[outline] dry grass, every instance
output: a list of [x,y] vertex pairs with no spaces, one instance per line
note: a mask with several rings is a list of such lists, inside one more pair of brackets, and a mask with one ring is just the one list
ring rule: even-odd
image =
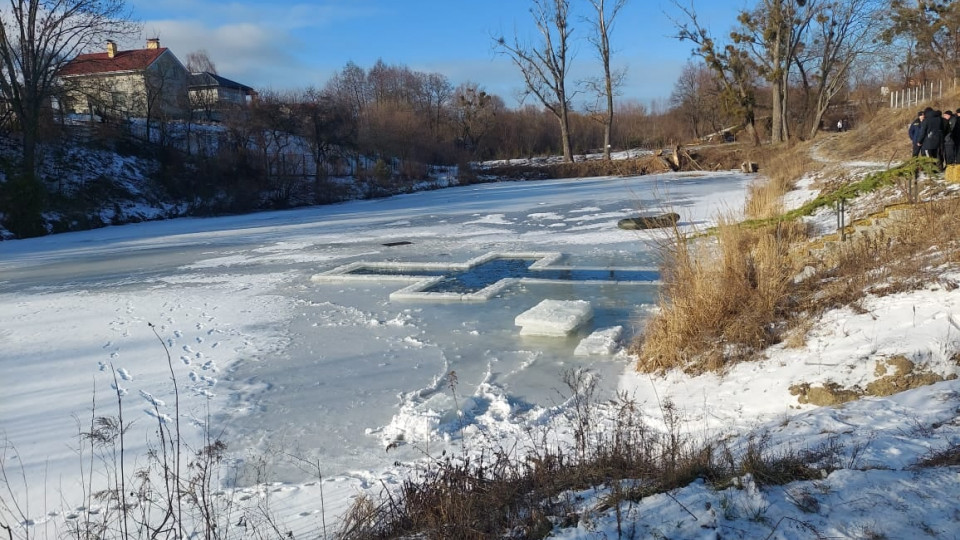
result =
[[754,219],[768,219],[783,213],[782,199],[785,194],[794,189],[799,178],[816,170],[817,165],[810,156],[810,143],[802,143],[789,148],[767,148],[759,158],[762,165],[763,176],[749,186],[745,212],[746,217]]
[[944,110],[955,110],[960,103],[960,92],[956,89],[945,90],[942,98],[916,107],[891,110],[883,109],[873,118],[868,118],[850,132],[828,134],[827,144],[821,145],[821,150],[828,156],[839,161],[846,160],[869,160],[892,164],[909,159],[911,155],[908,134],[908,126],[916,117],[918,111],[928,105],[935,109]]
[[902,208],[882,226],[864,230],[851,236],[847,241],[834,243],[817,252],[811,253],[811,263],[817,267],[820,279],[810,281],[795,292],[803,298],[802,305],[809,312],[818,313],[837,306],[854,305],[867,294],[880,296],[917,289],[935,283],[950,288],[957,285],[940,279],[943,268],[956,267],[960,262],[960,198],[953,197]]
[[610,431],[589,423],[588,431],[599,435],[580,451],[565,453],[540,439],[526,449],[524,459],[502,450],[473,459],[449,457],[430,463],[417,479],[405,482],[398,491],[385,491],[377,502],[363,496],[356,501],[337,537],[349,540],[397,538],[450,539],[522,538],[533,539],[546,537],[556,525],[574,527],[585,518],[583,505],[570,492],[605,485],[609,495],[596,507],[585,512],[612,512],[629,528],[628,517],[619,513],[623,503],[686,486],[699,478],[719,488],[737,485],[746,474],[751,474],[758,485],[782,485],[793,481],[815,479],[834,469],[840,449],[837,445],[804,451],[770,452],[767,437],[756,437],[735,448],[723,443],[697,441],[682,430],[683,422],[672,405],[665,402],[663,411],[667,432],[649,429],[632,401],[620,397],[617,423]]
[[[883,200],[903,200],[903,185],[921,172],[929,178],[938,176],[936,164],[913,160],[865,178],[848,178],[842,168],[832,172],[811,158],[815,152],[839,161],[870,159],[910,159],[906,129],[916,110],[887,111],[849,133],[828,134],[812,143],[756,148],[728,145],[700,149],[700,161],[722,163],[721,152],[727,152],[726,161],[756,161],[762,175],[749,189],[745,209],[748,221],[736,225],[728,219],[707,237],[695,240],[677,235],[662,248],[664,262],[660,311],[646,323],[645,331],[632,346],[640,370],[656,372],[677,368],[693,373],[721,369],[733,362],[749,359],[766,346],[784,340],[799,347],[819,314],[834,307],[856,306],[868,294],[881,295],[916,289],[937,282],[946,287],[958,286],[940,279],[944,269],[960,266],[960,198],[948,195],[927,179],[924,204],[907,204],[849,231],[848,239],[810,242],[800,219],[841,199],[856,200],[866,193],[890,193],[871,198],[883,208]],[[802,176],[818,169],[826,177],[820,197],[784,214],[781,199]],[[792,278],[809,265],[815,272],[795,284]],[[956,96],[947,96],[946,102],[960,101]]]
[[644,334],[633,350],[639,357],[639,370],[657,372],[679,367],[690,373],[719,370],[731,362],[749,358],[758,350],[778,340],[778,332],[774,323],[780,319],[787,300],[787,286],[795,271],[788,251],[795,235],[803,233],[791,227],[778,226],[751,229],[726,221],[719,225],[713,237],[696,242],[677,234],[674,243],[667,248],[659,313],[647,324]]
[[[677,234],[673,244],[664,247],[665,261],[660,311],[646,324],[645,332],[633,346],[640,371],[659,372],[679,367],[689,373],[721,370],[732,362],[750,359],[762,348],[788,338],[795,347],[801,344],[815,317],[832,307],[856,306],[867,294],[884,295],[916,289],[936,283],[950,289],[959,285],[940,277],[944,268],[960,266],[960,198],[947,198],[902,208],[882,224],[851,235],[846,241],[829,243],[813,251],[806,240],[805,229],[795,222],[781,222],[778,226],[748,227],[726,221],[717,228],[714,236],[693,240]],[[816,270],[813,277],[795,284],[792,279],[806,265]]]
[[960,466],[960,444],[952,444],[946,448],[938,451],[933,451],[916,464],[916,468],[950,467]]

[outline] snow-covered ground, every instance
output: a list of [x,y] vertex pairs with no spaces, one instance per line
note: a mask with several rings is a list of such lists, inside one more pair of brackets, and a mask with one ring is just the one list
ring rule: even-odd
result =
[[[76,434],[93,414],[117,414],[114,374],[122,392],[129,454],[145,451],[158,424],[174,417],[174,394],[164,346],[169,350],[180,391],[180,418],[189,441],[198,448],[204,429],[224,440],[237,463],[262,463],[268,485],[243,477],[235,483],[241,498],[264,500],[279,523],[298,538],[319,536],[360,492],[398,484],[410,470],[402,462],[524,437],[529,428],[555,425],[561,434],[565,404],[564,371],[585,367],[602,378],[602,398],[623,390],[639,401],[644,417],[655,423],[667,398],[677,405],[692,432],[735,438],[751,429],[767,429],[773,448],[804,448],[835,436],[861,451],[850,460],[873,470],[838,471],[821,482],[796,483],[772,490],[742,489],[716,492],[699,483],[625,509],[644,521],[637,537],[759,537],[808,538],[812,529],[826,536],[856,537],[877,530],[895,539],[926,527],[939,534],[957,530],[960,475],[956,469],[906,470],[921,454],[957,441],[960,386],[951,380],[886,399],[867,399],[845,408],[821,409],[799,404],[787,387],[800,382],[862,384],[888,358],[900,354],[945,375],[960,340],[960,290],[944,288],[869,300],[864,314],[839,309],[818,322],[804,348],[774,348],[763,362],[739,365],[724,375],[650,377],[632,372],[633,359],[622,351],[605,355],[618,325],[624,341],[634,336],[657,292],[650,284],[515,283],[486,301],[391,300],[389,295],[411,283],[397,278],[314,281],[311,276],[355,262],[431,263],[452,267],[488,253],[563,253],[560,264],[574,268],[654,267],[661,232],[618,230],[616,220],[642,212],[677,211],[683,227],[704,226],[741,206],[749,177],[734,172],[485,184],[324,207],[214,219],[180,219],[0,243],[0,369],[7,384],[0,396],[0,436],[5,441],[4,466],[16,472],[11,483],[37,536],[49,535],[81,505]],[[515,318],[546,300],[590,301],[593,318],[570,337],[523,336]],[[616,537],[614,514],[591,512],[600,493],[584,493],[584,518],[577,528],[555,532],[565,538]],[[319,464],[322,481],[300,467],[288,454]],[[793,502],[810,495],[821,510],[814,517]],[[21,465],[29,492],[18,478]],[[580,345],[597,354],[576,353]]]

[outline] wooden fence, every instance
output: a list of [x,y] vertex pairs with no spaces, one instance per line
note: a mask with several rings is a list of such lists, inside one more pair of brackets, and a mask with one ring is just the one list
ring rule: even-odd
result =
[[943,80],[933,81],[924,84],[889,92],[889,103],[891,108],[910,108],[915,107],[922,103],[936,99],[943,99],[944,89],[956,88],[957,84],[957,79],[945,83]]

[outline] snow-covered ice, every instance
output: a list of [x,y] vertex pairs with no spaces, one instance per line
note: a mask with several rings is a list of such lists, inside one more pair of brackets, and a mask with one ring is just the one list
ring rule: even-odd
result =
[[[874,487],[896,482],[903,487],[902,507],[915,510],[923,492],[935,489],[956,501],[960,483],[925,473],[899,470],[924,452],[958,440],[959,383],[952,380],[885,399],[869,399],[844,408],[820,409],[798,404],[786,389],[795,382],[861,384],[891,355],[908,354],[916,364],[946,376],[957,372],[948,362],[960,344],[960,289],[943,287],[866,300],[859,311],[835,310],[816,323],[804,348],[773,348],[763,361],[736,366],[727,373],[690,378],[673,372],[659,378],[633,373],[633,360],[618,347],[633,338],[657,297],[656,285],[529,281],[513,283],[482,302],[441,302],[395,297],[396,280],[314,280],[310,278],[356,262],[460,265],[488,253],[563,253],[561,264],[572,267],[656,267],[660,231],[623,231],[616,220],[649,211],[677,211],[684,229],[709,225],[719,213],[740,208],[750,176],[723,172],[485,184],[314,208],[209,219],[185,219],[114,227],[0,244],[0,369],[7,384],[0,396],[0,427],[6,466],[22,464],[30,491],[14,484],[39,537],[75,508],[79,494],[77,436],[93,413],[116,414],[118,393],[130,425],[128,453],[145,453],[158,426],[179,419],[189,443],[197,448],[206,430],[225,441],[233,463],[265,459],[267,483],[240,477],[233,486],[240,497],[269,497],[277,519],[300,537],[317,536],[322,516],[331,524],[359,492],[397,485],[409,469],[399,464],[460,447],[461,436],[473,441],[518,440],[534,426],[559,425],[565,414],[562,373],[582,367],[601,378],[600,400],[625,392],[636,398],[645,417],[655,422],[663,400],[674,402],[695,431],[719,437],[766,425],[776,444],[801,445],[819,441],[831,433],[868,446],[862,458],[890,470],[835,473],[817,485],[789,486],[785,489],[825,489],[820,505],[834,508],[831,519],[863,524],[868,519],[902,533],[903,511],[892,502],[887,516],[862,517],[877,500]],[[514,319],[546,299],[590,302],[594,315],[589,330],[547,339],[520,336]],[[779,511],[786,506],[782,492],[717,493],[700,483],[673,495],[689,508],[733,500],[747,517],[720,516],[711,522],[765,537],[771,530],[748,520],[751,504]],[[674,538],[713,534],[667,496],[647,499],[631,511],[662,518],[648,527]],[[569,538],[617,535],[610,515],[560,533]],[[934,508],[926,524],[940,532],[957,520]],[[321,465],[312,476],[282,458],[291,453]],[[817,523],[817,530],[850,535],[829,523]],[[180,385],[178,405],[170,378],[171,369]],[[854,431],[854,427],[872,425],[872,435]]]
[[[359,261],[461,264],[488,253],[563,253],[562,265],[573,267],[657,267],[652,246],[662,232],[617,230],[616,219],[654,209],[669,208],[682,214],[685,226],[704,225],[723,209],[740,206],[748,179],[736,173],[492,183],[306,209],[207,219],[177,219],[0,243],[0,368],[9,384],[0,398],[0,434],[20,460],[29,483],[30,514],[52,524],[57,518],[41,516],[81,494],[77,435],[93,414],[116,414],[117,391],[122,394],[129,456],[144,453],[159,423],[172,421],[178,404],[183,433],[196,449],[205,430],[224,440],[236,461],[266,455],[269,479],[284,484],[289,513],[282,516],[297,531],[316,526],[316,489],[324,488],[329,520],[343,510],[358,491],[399,475],[393,462],[417,459],[442,448],[462,433],[493,438],[517,436],[528,425],[555,417],[563,371],[586,367],[601,377],[610,396],[628,362],[573,355],[579,336],[529,341],[513,324],[515,317],[545,299],[590,301],[596,328],[624,325],[624,339],[630,339],[637,307],[654,303],[657,285],[533,281],[511,285],[483,303],[441,303],[391,298],[398,285],[390,280],[315,282],[310,277]],[[294,463],[278,458],[287,452],[320,462],[324,481],[315,486]],[[237,488],[254,490],[253,479],[239,478]],[[180,386],[179,404],[175,402],[171,368]],[[449,372],[459,375],[455,394],[448,385]]]

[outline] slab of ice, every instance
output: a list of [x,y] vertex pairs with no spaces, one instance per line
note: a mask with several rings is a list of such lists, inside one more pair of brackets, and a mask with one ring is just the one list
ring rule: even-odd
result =
[[575,349],[573,354],[577,356],[612,355],[619,349],[623,328],[622,326],[615,326],[595,331],[581,341]]
[[554,336],[559,337],[566,336],[593,318],[593,310],[590,302],[582,300],[555,300],[547,299],[542,301],[534,307],[522,313],[515,318],[515,324],[522,327],[520,331],[520,335]]

